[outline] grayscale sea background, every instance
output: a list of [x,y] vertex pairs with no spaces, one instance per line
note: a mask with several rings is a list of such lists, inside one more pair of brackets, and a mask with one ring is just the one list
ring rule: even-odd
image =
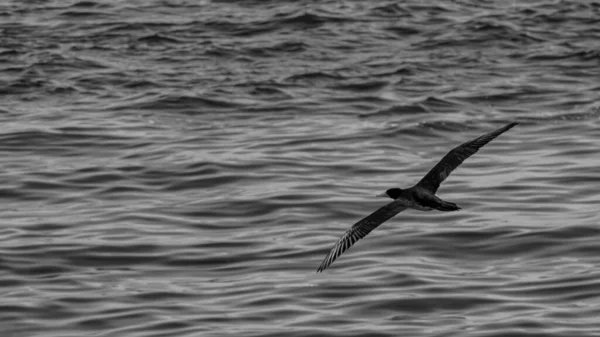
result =
[[[0,333],[2,337],[301,336],[562,336],[600,336],[600,2],[583,0],[331,1],[272,1],[110,0],[102,1],[0,1]],[[457,213],[404,211],[357,243],[322,274],[315,271],[331,247],[351,225],[389,201],[373,197],[391,187],[411,187],[453,147],[514,120],[521,123],[486,146],[455,171],[438,190],[439,196],[462,207]]]

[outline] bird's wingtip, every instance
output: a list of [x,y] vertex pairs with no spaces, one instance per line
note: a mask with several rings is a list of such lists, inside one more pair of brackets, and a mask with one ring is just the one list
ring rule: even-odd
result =
[[508,131],[510,129],[519,124],[519,122],[514,121],[510,122],[503,127],[498,130],[503,130],[502,132]]

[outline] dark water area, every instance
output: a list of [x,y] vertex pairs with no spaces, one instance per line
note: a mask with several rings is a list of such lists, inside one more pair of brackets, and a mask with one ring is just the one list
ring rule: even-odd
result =
[[[600,336],[600,120],[600,2],[596,1],[109,1],[37,1],[0,1],[0,329],[2,337],[137,336]],[[454,172],[438,191],[439,196],[462,207],[457,213],[404,211],[355,245],[322,274],[315,271],[333,244],[350,226],[388,201],[373,197],[391,187],[411,187],[451,148],[514,120],[520,124],[482,149]]]

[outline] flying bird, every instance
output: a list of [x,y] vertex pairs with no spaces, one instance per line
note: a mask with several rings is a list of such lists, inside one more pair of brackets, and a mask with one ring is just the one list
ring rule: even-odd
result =
[[464,143],[448,152],[416,185],[407,189],[392,188],[377,196],[388,197],[394,200],[356,223],[342,236],[330,251],[322,262],[317,271],[321,272],[330,266],[336,259],[356,242],[367,235],[381,224],[408,208],[424,211],[438,210],[443,212],[456,211],[460,209],[455,203],[444,201],[435,195],[441,183],[465,160],[474,154],[482,147],[519,123],[513,122],[501,128]]

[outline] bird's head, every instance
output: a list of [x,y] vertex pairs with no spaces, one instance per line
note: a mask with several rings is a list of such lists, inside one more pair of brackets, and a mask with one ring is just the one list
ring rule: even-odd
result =
[[381,194],[377,195],[377,197],[388,197],[394,199],[394,200],[401,196],[402,192],[402,189],[398,188],[392,188],[390,189],[389,189],[385,192]]

